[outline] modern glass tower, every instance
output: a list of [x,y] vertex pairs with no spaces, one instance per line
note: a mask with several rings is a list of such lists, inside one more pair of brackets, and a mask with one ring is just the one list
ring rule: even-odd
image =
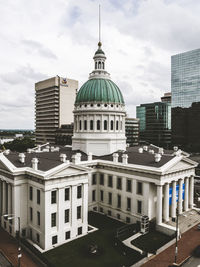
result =
[[[172,56],[171,59],[171,81],[172,103],[172,143],[181,146],[186,149],[188,148],[192,150],[192,146],[197,146],[196,139],[192,137],[200,134],[200,118],[198,114],[196,114],[196,106],[193,105],[193,103],[200,102],[200,49],[194,50]],[[195,118],[193,118],[194,123],[191,125],[191,118],[195,112]]]

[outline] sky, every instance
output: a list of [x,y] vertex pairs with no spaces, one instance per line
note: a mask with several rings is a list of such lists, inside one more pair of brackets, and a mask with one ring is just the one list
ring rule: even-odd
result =
[[89,74],[93,69],[93,54],[97,50],[98,36],[98,5],[101,4],[102,48],[107,56],[106,69],[111,75],[112,80],[119,86],[124,97],[128,117],[136,117],[136,105],[160,101],[161,96],[166,92],[170,92],[171,88],[170,76],[171,60],[172,55],[195,49],[200,47],[200,1],[194,0],[75,0],[0,0],[1,11],[0,22],[0,129],[34,129],[34,112],[35,102],[34,87],[36,82],[58,75],[62,77],[79,80],[79,89],[83,83],[87,81]]

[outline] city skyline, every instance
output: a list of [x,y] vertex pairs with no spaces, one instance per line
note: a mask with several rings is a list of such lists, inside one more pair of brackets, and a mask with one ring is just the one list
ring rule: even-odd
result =
[[98,43],[98,3],[102,5],[102,37],[103,49],[107,56],[107,69],[111,74],[112,78],[120,88],[125,98],[126,110],[130,117],[135,117],[135,106],[144,103],[159,101],[164,92],[170,91],[170,73],[171,55],[195,49],[199,46],[198,30],[200,3],[182,0],[173,1],[167,0],[139,1],[76,1],[76,5],[71,1],[56,0],[56,3],[52,1],[31,1],[27,4],[23,1],[7,2],[2,5],[1,27],[0,31],[1,41],[1,53],[0,82],[1,86],[0,113],[0,128],[34,128],[34,84],[39,81],[56,75],[79,80],[79,89],[87,77],[87,73],[91,72],[93,68],[92,57]]

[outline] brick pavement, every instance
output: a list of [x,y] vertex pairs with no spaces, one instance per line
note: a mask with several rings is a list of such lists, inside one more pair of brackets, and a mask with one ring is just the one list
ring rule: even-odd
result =
[[[194,248],[198,245],[200,245],[200,230],[197,230],[197,225],[196,225],[182,235],[181,239],[178,242],[178,252],[177,263],[179,264],[191,254]],[[146,263],[141,266],[143,267],[167,267],[174,262],[174,260],[175,244],[174,244],[156,256]]]
[[[11,236],[5,231],[0,227],[0,249],[13,265],[15,267],[17,267],[17,263],[18,245],[17,240],[15,239]],[[26,251],[22,250],[21,267],[40,267],[40,265],[31,258],[31,257]]]

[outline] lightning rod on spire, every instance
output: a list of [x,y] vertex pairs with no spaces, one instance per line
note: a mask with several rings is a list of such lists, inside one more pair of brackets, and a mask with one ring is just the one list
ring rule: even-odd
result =
[[99,3],[99,41],[98,45],[101,46],[101,7]]

